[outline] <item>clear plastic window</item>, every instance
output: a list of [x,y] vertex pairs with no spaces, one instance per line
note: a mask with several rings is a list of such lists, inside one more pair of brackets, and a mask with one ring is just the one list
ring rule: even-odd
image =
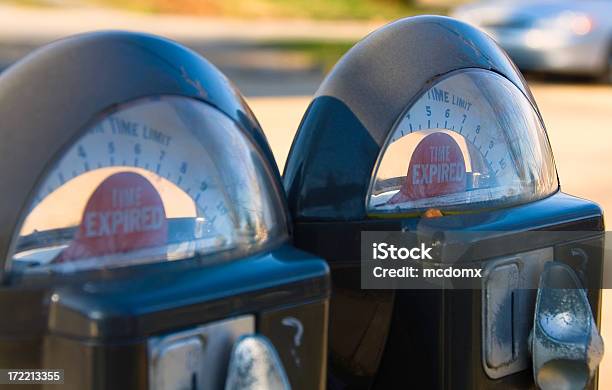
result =
[[187,258],[199,254],[210,254],[227,250],[257,248],[271,237],[286,235],[286,219],[280,196],[258,151],[230,119],[213,107],[192,99],[168,96],[138,100],[107,113],[62,154],[40,182],[28,212],[13,242],[10,259],[12,270],[18,272],[68,272],[83,269],[104,268]]
[[367,208],[370,215],[402,213],[429,208],[471,210],[481,207],[493,207],[532,201],[556,192],[558,184],[551,150],[539,117],[527,99],[516,86],[498,74],[489,71],[472,69],[461,71],[444,78],[425,91],[403,114],[382,150],[370,186]]

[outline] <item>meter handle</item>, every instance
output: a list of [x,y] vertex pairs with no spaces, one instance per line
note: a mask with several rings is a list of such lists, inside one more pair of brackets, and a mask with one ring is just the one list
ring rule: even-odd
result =
[[287,375],[283,367],[279,357],[273,345],[266,337],[259,335],[244,335],[235,342],[231,355],[225,387],[225,390],[291,390]]
[[540,280],[537,295],[533,327],[529,340],[529,345],[532,356],[534,381],[542,390],[556,389],[585,389],[593,377],[603,356],[604,345],[596,323],[586,294],[572,268],[563,263],[553,261],[545,264]]

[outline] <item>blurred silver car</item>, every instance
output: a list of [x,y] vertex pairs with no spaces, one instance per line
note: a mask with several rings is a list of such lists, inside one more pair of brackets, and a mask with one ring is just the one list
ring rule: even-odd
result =
[[599,77],[612,84],[612,0],[553,0],[515,1],[492,1],[468,4],[455,9],[452,16],[477,26],[492,36],[508,53],[517,65],[522,70],[564,74],[586,75]]

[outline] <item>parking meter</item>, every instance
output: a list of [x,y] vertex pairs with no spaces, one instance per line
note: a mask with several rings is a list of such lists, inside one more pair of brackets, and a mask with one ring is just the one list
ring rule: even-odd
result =
[[[329,346],[329,389],[406,388],[442,389],[535,388],[580,388],[597,385],[596,370],[604,346],[596,328],[599,319],[604,229],[602,211],[595,203],[561,193],[548,138],[539,111],[525,81],[503,51],[487,35],[470,26],[446,17],[423,16],[396,21],[367,36],[347,52],[325,79],[308,108],[293,143],[284,174],[284,183],[294,223],[296,245],[328,260],[332,275]],[[426,290],[433,276],[415,289],[378,281],[392,277],[383,267],[368,268],[372,251],[381,253],[381,243],[364,243],[372,232],[396,233],[415,236],[415,255],[424,254],[416,263],[440,273],[464,271],[447,267],[446,259],[455,255],[455,265],[470,265],[476,279],[466,288],[451,288],[448,279]],[[413,278],[407,271],[393,280]]]
[[[280,177],[264,134],[240,94],[217,69],[194,52],[162,38],[137,33],[101,32],[64,39],[34,52],[0,76],[0,181],[2,189],[0,241],[0,369],[38,369],[39,374],[12,375],[13,383],[27,383],[40,389],[59,378],[67,389],[247,389],[250,384],[240,385],[245,378],[278,384],[277,388],[322,389],[325,372],[328,275],[326,262],[292,247]],[[260,371],[246,376],[254,365]]]

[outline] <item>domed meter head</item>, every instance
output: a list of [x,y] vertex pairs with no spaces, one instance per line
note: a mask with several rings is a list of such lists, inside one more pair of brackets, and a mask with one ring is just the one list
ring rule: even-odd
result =
[[0,205],[0,247],[2,270],[10,280],[50,280],[49,275],[72,274],[84,270],[97,271],[137,264],[154,263],[193,258],[215,260],[236,258],[260,250],[266,245],[286,239],[288,226],[279,174],[265,137],[244,100],[223,74],[197,54],[173,42],[150,35],[120,32],[104,32],[77,36],[56,42],[35,52],[5,72],[0,78],[0,135],[0,180],[3,190],[3,201]]
[[430,208],[461,213],[509,206],[541,199],[557,191],[558,182],[552,154],[540,114],[525,81],[504,52],[484,33],[464,23],[446,17],[424,16],[399,20],[372,33],[349,50],[325,79],[303,119],[287,162],[284,179],[291,211],[296,220],[362,220],[374,217],[403,217],[421,214]]

